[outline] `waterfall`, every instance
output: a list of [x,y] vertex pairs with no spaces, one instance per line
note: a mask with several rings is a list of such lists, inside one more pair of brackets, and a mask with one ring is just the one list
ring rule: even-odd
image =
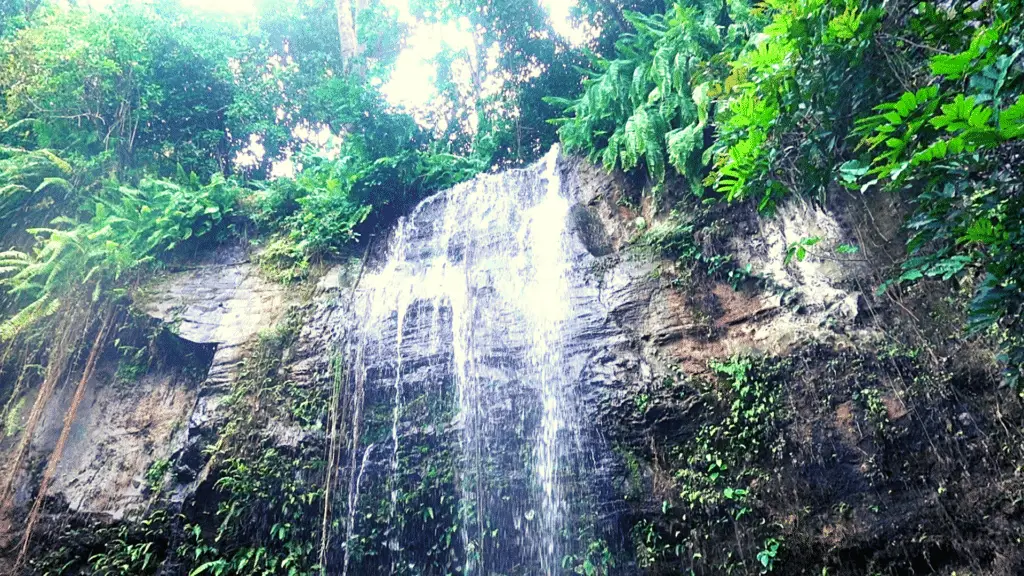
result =
[[566,234],[570,202],[561,194],[561,180],[557,171],[557,148],[544,159],[545,167],[541,179],[545,186],[541,201],[527,211],[527,225],[523,228],[524,240],[520,245],[522,254],[528,254],[529,264],[521,270],[524,282],[521,296],[513,295],[526,305],[524,317],[534,330],[526,356],[528,365],[539,385],[542,410],[541,422],[535,443],[536,477],[542,491],[541,565],[545,574],[554,574],[560,561],[557,544],[563,505],[558,475],[562,454],[559,449],[560,432],[576,421],[571,417],[574,412],[567,390],[570,386],[561,359],[562,335],[570,304],[567,278],[571,270]]
[[[451,562],[465,574],[559,574],[565,557],[575,552],[574,531],[587,510],[579,480],[586,436],[575,391],[580,367],[571,368],[565,357],[574,314],[573,286],[579,284],[581,249],[569,223],[573,201],[560,176],[559,150],[555,147],[538,165],[497,175],[486,175],[424,200],[392,233],[384,262],[365,276],[360,289],[355,334],[350,341],[361,364],[351,372],[364,375],[365,417],[364,438],[350,440],[352,448],[373,443],[389,445],[388,461],[378,466],[383,515],[385,570],[391,573],[433,573],[422,562]],[[448,548],[445,556],[422,542],[435,536]],[[345,547],[357,546],[350,533]]]

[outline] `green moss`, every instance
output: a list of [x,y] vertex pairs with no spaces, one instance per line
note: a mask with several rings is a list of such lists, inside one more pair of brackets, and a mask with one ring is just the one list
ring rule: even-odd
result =
[[123,384],[130,384],[138,381],[149,371],[151,360],[148,349],[144,347],[123,346],[118,348],[122,355],[115,376],[117,382]]
[[22,428],[21,423],[22,412],[25,404],[25,398],[21,397],[15,401],[12,399],[12,403],[4,416],[3,428],[6,437],[13,437],[20,432]]
[[626,482],[626,487],[624,497],[628,500],[636,500],[642,498],[646,491],[640,460],[636,454],[625,446],[619,445],[615,447],[615,451],[623,460],[626,466],[627,475]]
[[270,237],[258,253],[256,257],[256,262],[262,275],[271,280],[287,284],[291,284],[305,279],[309,276],[311,265],[304,250],[291,234],[278,234]]
[[162,489],[167,473],[170,468],[170,461],[167,459],[158,459],[151,463],[145,474],[145,484],[147,492],[153,493],[158,492]]

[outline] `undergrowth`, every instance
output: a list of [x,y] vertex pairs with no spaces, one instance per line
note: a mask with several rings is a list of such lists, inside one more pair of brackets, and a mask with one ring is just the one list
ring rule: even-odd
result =
[[704,398],[711,412],[703,418],[694,435],[683,443],[666,448],[674,495],[662,503],[661,513],[640,520],[633,526],[631,534],[639,566],[647,568],[674,566],[697,573],[723,573],[769,567],[760,559],[774,560],[774,556],[758,555],[756,550],[716,545],[736,529],[767,538],[782,538],[767,525],[761,492],[782,460],[786,443],[783,432],[789,413],[782,401],[788,366],[785,360],[738,356],[728,360],[711,362],[712,378],[702,384]]

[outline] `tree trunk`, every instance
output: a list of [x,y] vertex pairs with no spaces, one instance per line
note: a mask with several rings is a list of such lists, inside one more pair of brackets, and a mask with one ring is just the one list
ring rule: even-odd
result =
[[354,7],[351,0],[335,0],[339,33],[342,65],[343,71],[347,72],[351,69],[352,61],[358,52],[358,41],[356,31],[356,23]]

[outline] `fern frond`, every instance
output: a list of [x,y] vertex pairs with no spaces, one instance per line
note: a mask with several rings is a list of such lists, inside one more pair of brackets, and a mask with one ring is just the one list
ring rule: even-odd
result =
[[53,300],[46,296],[43,296],[24,307],[13,316],[0,324],[0,341],[8,341],[13,338],[24,329],[32,325],[47,315],[52,308]]

